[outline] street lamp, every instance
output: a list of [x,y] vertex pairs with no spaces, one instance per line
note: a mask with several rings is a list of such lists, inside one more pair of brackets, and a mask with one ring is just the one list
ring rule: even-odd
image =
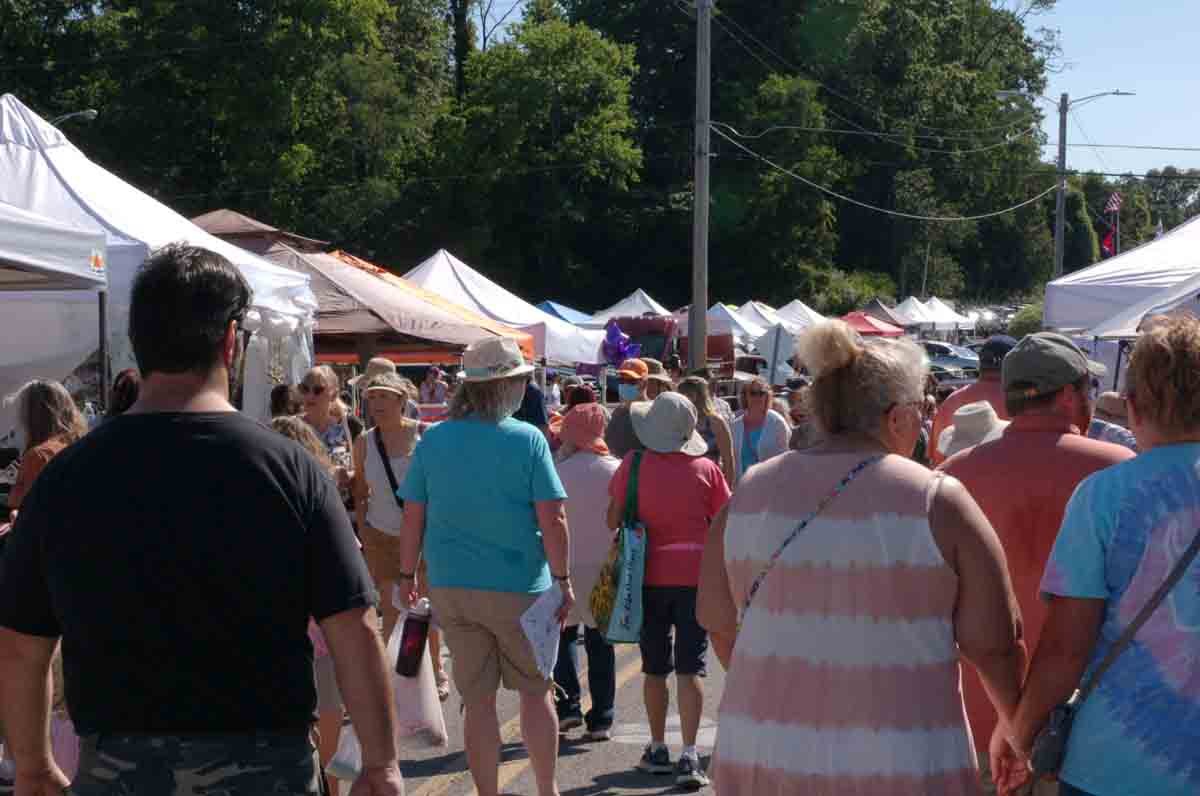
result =
[[96,109],[87,109],[70,113],[56,117],[48,123],[57,127],[60,123],[76,118],[81,118],[87,121],[93,121],[98,117],[99,113]]
[[[1135,92],[1112,90],[1089,95],[1072,101],[1067,93],[1062,94],[1058,103],[1059,119],[1056,208],[1054,243],[1054,267],[1053,278],[1062,277],[1065,246],[1065,212],[1067,116],[1070,109],[1074,106],[1106,96],[1134,96]],[[996,91],[995,97],[1000,100],[1021,97],[1032,99],[1041,99],[1054,104],[1053,100],[1038,94],[1012,90]]]

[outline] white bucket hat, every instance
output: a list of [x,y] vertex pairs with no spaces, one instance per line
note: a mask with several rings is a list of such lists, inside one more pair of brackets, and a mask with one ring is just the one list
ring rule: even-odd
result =
[[517,343],[509,338],[490,338],[471,345],[466,348],[463,355],[463,363],[466,381],[470,383],[488,382],[532,373],[534,369],[533,365],[527,364]]
[[636,436],[649,450],[662,453],[682,453],[692,456],[701,456],[707,452],[707,443],[695,429],[697,422],[697,413],[691,401],[681,394],[672,392],[661,393],[653,402],[636,402],[630,405],[630,415]]
[[998,439],[1011,423],[999,419],[991,404],[985,400],[961,406],[953,415],[953,425],[946,428],[939,437],[937,445],[940,454],[947,457],[971,447]]
[[397,375],[397,368],[395,363],[385,357],[374,357],[369,360],[366,367],[365,372],[348,380],[347,383],[352,386],[357,386],[362,383],[370,381],[377,376],[385,374]]

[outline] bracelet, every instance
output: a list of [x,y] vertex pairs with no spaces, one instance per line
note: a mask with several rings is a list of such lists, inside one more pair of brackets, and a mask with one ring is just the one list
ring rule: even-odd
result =
[[415,574],[409,573],[400,572],[398,575],[400,580],[415,581]]

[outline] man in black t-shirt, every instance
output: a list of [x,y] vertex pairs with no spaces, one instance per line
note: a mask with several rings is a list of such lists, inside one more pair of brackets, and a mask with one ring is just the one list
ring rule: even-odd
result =
[[544,392],[531,381],[526,384],[525,393],[520,407],[513,418],[533,425],[547,435],[548,431],[548,417],[545,406]]
[[316,794],[320,775],[311,734],[317,704],[308,617],[317,619],[334,660],[341,692],[363,747],[363,774],[354,793],[390,796],[401,793],[389,678],[375,616],[376,594],[334,485],[307,451],[235,411],[228,401],[230,375],[239,356],[239,327],[252,298],[247,283],[227,260],[203,249],[171,246],[149,258],[134,281],[128,333],[144,380],[137,404],[61,453],[40,475],[12,531],[0,584],[0,713],[15,764],[17,793],[60,793],[67,782],[49,753],[47,677],[52,651],[61,636],[67,705],[81,740],[80,766],[71,793],[94,796],[124,793]]

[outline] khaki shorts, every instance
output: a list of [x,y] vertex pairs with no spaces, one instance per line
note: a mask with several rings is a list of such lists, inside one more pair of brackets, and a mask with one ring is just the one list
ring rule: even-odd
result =
[[538,595],[453,588],[433,588],[431,598],[435,619],[440,626],[451,655],[454,682],[464,702],[470,703],[495,694],[502,682],[506,689],[529,694],[544,694],[552,688],[552,679],[543,677],[538,669],[532,647],[520,624],[520,617],[537,599]]
[[[384,582],[397,582],[402,569],[401,564],[401,537],[389,535],[365,523],[360,530],[363,547],[362,551],[370,574],[377,587]],[[391,596],[390,592],[380,597],[390,602]]]

